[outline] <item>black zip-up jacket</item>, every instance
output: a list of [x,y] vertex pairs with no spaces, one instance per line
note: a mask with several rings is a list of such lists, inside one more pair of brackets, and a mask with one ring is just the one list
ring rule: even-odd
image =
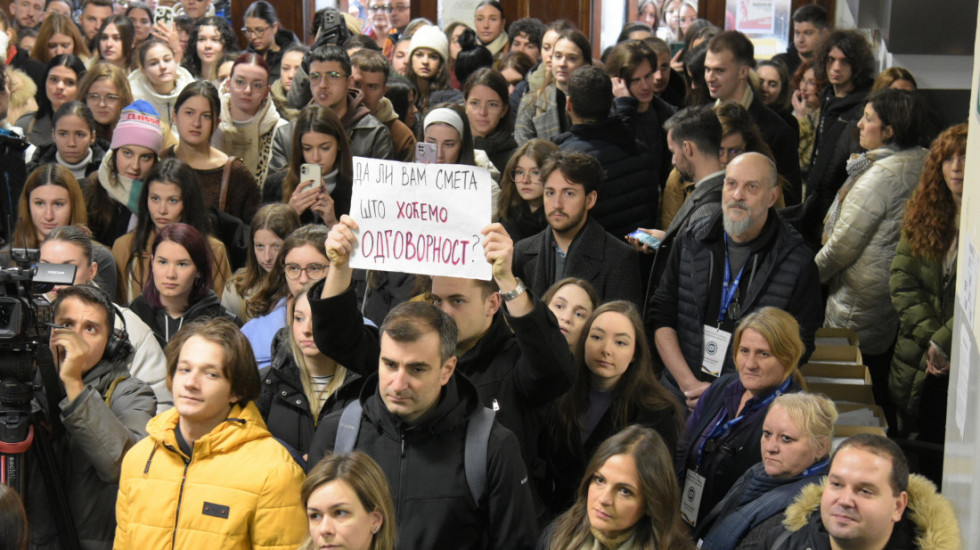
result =
[[[480,502],[474,502],[466,481],[464,470],[466,424],[481,408],[480,398],[474,385],[457,371],[444,386],[439,402],[416,423],[409,425],[388,411],[378,392],[378,374],[367,377],[360,398],[363,409],[355,448],[370,455],[385,473],[394,502],[398,530],[396,548],[401,550],[454,548],[516,550],[534,548],[537,531],[528,476],[521,459],[519,445],[512,432],[495,422],[490,432],[487,453],[487,485]],[[309,462],[314,464],[333,449],[342,411],[338,410],[328,415],[315,434]]]

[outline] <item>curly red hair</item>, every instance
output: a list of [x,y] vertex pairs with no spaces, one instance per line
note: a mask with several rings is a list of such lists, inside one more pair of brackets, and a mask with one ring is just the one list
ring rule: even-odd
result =
[[947,129],[936,138],[931,147],[916,191],[906,206],[903,223],[903,233],[908,240],[911,252],[914,256],[938,262],[944,258],[957,233],[957,225],[956,206],[952,195],[945,181],[942,170],[944,160],[955,155],[965,155],[968,126],[965,122]]

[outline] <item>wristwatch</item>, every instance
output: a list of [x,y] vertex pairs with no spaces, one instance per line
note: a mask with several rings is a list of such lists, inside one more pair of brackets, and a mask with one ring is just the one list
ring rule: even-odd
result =
[[508,302],[513,300],[527,291],[526,287],[521,279],[517,277],[517,286],[512,290],[508,292],[502,292],[498,291],[503,301]]

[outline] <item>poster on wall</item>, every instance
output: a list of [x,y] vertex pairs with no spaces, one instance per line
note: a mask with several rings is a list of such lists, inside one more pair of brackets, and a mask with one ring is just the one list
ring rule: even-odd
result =
[[760,59],[768,59],[779,53],[785,52],[789,43],[788,39],[791,29],[791,0],[727,0],[726,7],[725,30],[737,30],[747,35],[752,41],[755,46],[755,58]]

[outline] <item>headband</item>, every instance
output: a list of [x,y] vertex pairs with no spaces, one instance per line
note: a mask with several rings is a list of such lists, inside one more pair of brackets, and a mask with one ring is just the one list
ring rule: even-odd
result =
[[443,123],[451,126],[457,130],[461,138],[464,136],[464,128],[463,121],[457,112],[449,108],[442,108],[433,109],[425,118],[423,131],[431,125],[435,123]]

